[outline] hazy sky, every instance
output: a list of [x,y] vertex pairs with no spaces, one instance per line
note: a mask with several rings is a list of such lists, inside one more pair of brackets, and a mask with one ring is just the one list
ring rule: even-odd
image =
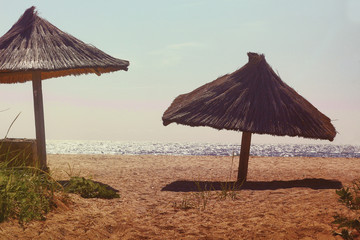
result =
[[[190,91],[227,73],[231,73],[247,63],[247,52],[251,51],[265,54],[266,60],[285,82],[331,119],[338,132],[333,144],[360,144],[360,0],[306,0],[299,1],[277,0],[249,1],[233,0],[146,0],[68,1],[26,0],[6,1],[0,0],[0,36],[6,33],[28,7],[36,6],[40,16],[59,28],[81,40],[94,46],[115,57],[131,61],[128,72],[122,71],[98,76],[90,75],[43,80],[43,89],[46,135],[46,139],[77,139],[135,141],[164,141],[219,142],[240,143],[242,133],[233,131],[220,131],[204,127],[191,127],[173,124],[163,127],[161,119],[163,113],[176,96]],[[11,129],[9,137],[35,138],[35,129],[31,83],[0,85],[0,110],[9,109],[0,113],[0,136],[5,136],[7,129],[17,114],[21,114]],[[253,135],[253,143],[300,143],[326,144],[330,141],[311,140],[295,137],[275,137],[264,135]]]

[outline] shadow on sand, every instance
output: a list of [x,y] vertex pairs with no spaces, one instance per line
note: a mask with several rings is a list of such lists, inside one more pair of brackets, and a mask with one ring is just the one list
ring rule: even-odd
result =
[[236,182],[222,182],[200,181],[189,181],[185,180],[181,181],[176,181],[169,184],[162,188],[162,191],[187,192],[208,191],[212,191],[221,190],[230,186],[232,190],[272,190],[294,188],[309,188],[317,190],[320,189],[338,189],[342,188],[342,182],[335,180],[330,180],[318,178],[308,178],[300,180],[280,181],[249,181],[245,183],[241,186],[239,183],[237,186]]

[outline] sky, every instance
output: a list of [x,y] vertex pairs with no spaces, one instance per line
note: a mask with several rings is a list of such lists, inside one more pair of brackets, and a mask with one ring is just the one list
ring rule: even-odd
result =
[[[263,53],[267,61],[285,82],[331,119],[338,133],[333,142],[292,137],[281,137],[253,134],[252,143],[360,144],[360,0],[305,0],[299,1],[277,0],[146,0],[68,1],[26,0],[8,1],[0,0],[0,36],[4,35],[29,7],[36,6],[39,15],[60,29],[89,44],[98,48],[114,57],[130,61],[129,70],[106,74],[63,77],[43,81],[43,92],[46,138],[50,140],[105,140],[128,141],[241,143],[241,132],[212,129],[208,127],[192,127],[174,124],[163,127],[161,118],[165,110],[178,95],[188,92],[225,74],[233,72],[248,62],[247,52]],[[8,137],[19,138],[35,138],[35,129],[32,90],[32,86],[30,82],[21,84],[0,84],[0,138],[5,136],[13,120],[20,113],[9,132]]]

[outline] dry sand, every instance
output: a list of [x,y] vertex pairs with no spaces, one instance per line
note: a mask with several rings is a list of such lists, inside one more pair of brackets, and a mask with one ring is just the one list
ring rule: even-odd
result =
[[[48,155],[48,163],[56,179],[69,179],[65,171],[85,176],[109,185],[119,191],[121,198],[109,200],[97,199],[84,199],[76,195],[71,194],[73,202],[68,209],[60,208],[48,214],[46,221],[37,221],[21,226],[15,221],[0,224],[0,239],[7,239],[337,239],[330,234],[336,227],[331,225],[333,214],[347,211],[338,201],[334,189],[340,182],[344,185],[350,184],[353,179],[360,177],[360,159],[330,158],[309,158],[251,157],[249,163],[248,184],[245,189],[233,192],[229,191],[226,200],[220,200],[221,190],[202,192],[194,191],[192,181],[197,181],[202,184],[219,189],[220,184],[229,181],[230,173],[232,182],[236,179],[238,159],[233,162],[231,157],[189,156],[164,156],[144,155],[140,156],[84,155]],[[193,204],[194,208],[187,210],[179,208],[183,204]],[[235,195],[236,199],[231,198],[231,194]]]

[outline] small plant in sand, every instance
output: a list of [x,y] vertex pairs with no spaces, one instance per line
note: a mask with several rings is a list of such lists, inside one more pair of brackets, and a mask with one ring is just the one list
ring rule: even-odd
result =
[[235,200],[237,199],[237,190],[241,187],[243,183],[233,182],[231,182],[232,173],[234,158],[236,156],[234,151],[233,151],[231,164],[228,182],[221,182],[220,185],[221,190],[218,194],[218,198],[221,200],[225,200],[229,197],[230,199]]
[[241,185],[236,182],[223,182],[225,183],[220,183],[221,190],[218,194],[218,198],[221,200],[225,200],[228,198],[233,199],[231,200],[236,200],[237,198],[237,191]]
[[179,202],[175,202],[174,201],[173,206],[175,209],[186,210],[192,209],[205,210],[208,204],[210,195],[211,193],[208,191],[204,192],[200,192],[192,193],[191,195],[187,196],[184,198]]
[[47,213],[59,205],[63,205],[69,201],[68,195],[65,192],[77,193],[86,198],[90,197],[105,198],[117,198],[120,196],[113,190],[108,188],[104,185],[82,177],[71,177],[64,189],[56,180],[52,178],[51,174],[43,171],[35,167],[21,165],[21,160],[14,157],[0,163],[0,223],[9,219],[18,219],[21,224],[33,220],[45,220]]
[[210,191],[206,190],[206,185],[203,189],[202,187],[200,183],[201,182],[194,182],[197,187],[197,192],[194,192],[186,196],[179,202],[174,202],[172,206],[176,209],[185,210],[194,209],[205,210],[212,195]]
[[207,190],[207,186],[206,185],[202,188],[200,183],[199,182],[195,182],[196,186],[197,186],[198,192],[193,193],[193,197],[196,201],[197,205],[200,210],[205,210],[208,203],[211,197],[211,191]]
[[336,191],[336,193],[339,197],[339,201],[352,211],[351,216],[346,216],[342,214],[335,214],[333,224],[337,224],[341,232],[334,232],[333,235],[338,235],[347,240],[351,240],[356,238],[360,236],[360,216],[359,212],[360,208],[360,179],[358,179],[353,181],[352,187],[346,187]]
[[74,177],[71,177],[68,183],[64,184],[64,188],[66,192],[79,194],[84,198],[101,198],[108,199],[119,198],[120,196],[117,192],[112,189],[108,188],[103,184],[98,183],[93,181],[94,180],[83,178],[85,177],[72,176]]
[[[45,220],[46,214],[54,208],[69,201],[68,195],[64,191],[64,187],[52,177],[50,173],[43,171],[36,167],[32,166],[27,166],[24,160],[25,154],[25,150],[15,152],[6,147],[2,148],[2,143],[0,143],[0,148],[2,151],[0,154],[1,159],[0,166],[0,223],[9,219],[18,219],[21,224],[33,220]],[[79,193],[84,197],[94,197],[109,198],[120,197],[115,191],[107,189],[104,185],[96,183],[91,180],[79,177],[71,177],[66,189],[69,192]],[[6,134],[6,139],[11,127],[19,115],[15,119],[11,124]],[[68,174],[72,174],[75,172],[71,167]]]
[[196,207],[192,199],[187,198],[183,198],[179,203],[175,201],[174,203],[173,201],[173,206],[175,209],[186,210],[192,209],[196,208]]
[[6,162],[2,162],[0,165],[0,223],[8,219],[13,218],[18,219],[20,223],[27,222],[34,219],[39,220],[45,220],[45,215],[52,209],[56,207],[59,202],[66,201],[66,196],[61,194],[56,194],[56,192],[62,188],[49,174],[33,167],[20,166],[16,167],[8,167]]
[[[200,210],[205,210],[209,203],[211,199],[215,196],[219,200],[226,200],[228,197],[232,200],[237,200],[238,195],[237,190],[241,187],[243,183],[233,182],[227,181],[229,182],[220,182],[220,191],[215,191],[219,188],[215,188],[211,183],[210,185],[204,184],[198,181],[194,182],[197,189],[197,191],[192,193],[190,196],[185,196],[180,203],[174,202],[173,206],[177,209],[187,210],[197,208]],[[229,179],[230,181],[232,171],[233,161],[235,154],[233,153]],[[211,192],[214,191],[214,194]]]
[[[23,150],[15,154],[7,148],[2,148],[2,143],[0,143],[0,149],[3,149],[1,153],[0,172],[0,223],[9,219],[18,219],[20,223],[27,222],[34,219],[39,220],[44,220],[47,213],[58,205],[67,200],[66,196],[57,191],[62,190],[62,186],[55,181],[50,174],[32,166],[26,166],[23,157],[25,155]],[[18,114],[11,124],[6,134],[6,139],[11,127],[20,114]]]
[[80,194],[81,197],[86,198],[98,198],[109,199],[118,198],[121,196],[115,190],[110,187],[106,185],[81,176],[80,175],[80,171],[75,172],[74,167],[69,164],[68,165],[69,170],[65,172],[71,180],[67,181],[63,181],[62,180],[65,192],[71,193]]

